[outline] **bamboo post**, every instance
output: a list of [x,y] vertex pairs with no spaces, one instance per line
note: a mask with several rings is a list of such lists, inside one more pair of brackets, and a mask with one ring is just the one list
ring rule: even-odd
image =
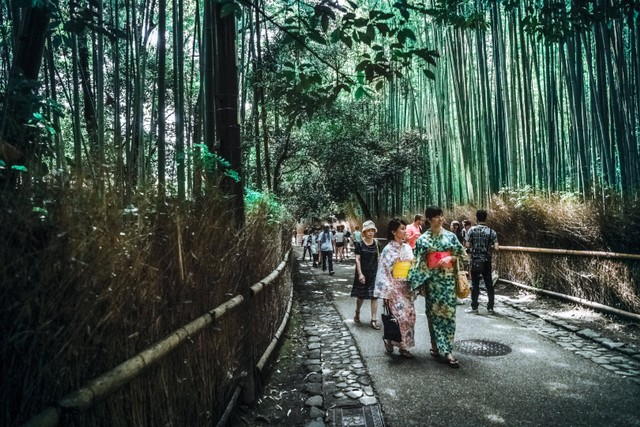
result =
[[[255,365],[254,360],[255,342],[253,326],[255,304],[252,297],[248,297],[243,305],[242,311],[248,315],[241,316],[243,320],[241,331],[244,351],[242,353],[241,358],[243,369],[246,374],[243,384],[242,396],[245,403],[252,403],[255,399]],[[250,286],[246,291],[251,296],[252,290]]]

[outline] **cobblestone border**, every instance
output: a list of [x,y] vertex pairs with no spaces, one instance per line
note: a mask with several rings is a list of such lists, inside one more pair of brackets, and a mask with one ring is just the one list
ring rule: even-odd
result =
[[350,331],[324,291],[319,290],[319,284],[308,267],[301,266],[300,273],[306,280],[307,287],[301,296],[300,311],[304,324],[303,329],[307,339],[307,352],[304,364],[308,372],[305,381],[304,391],[308,396],[304,406],[309,408],[307,427],[323,427],[330,423],[329,411],[348,407],[373,405],[379,403],[371,383],[371,379]]
[[559,319],[551,315],[545,310],[526,307],[524,303],[513,301],[507,297],[496,295],[496,300],[502,303],[497,312],[508,317],[518,324],[534,330],[539,334],[550,339],[563,348],[592,361],[604,368],[632,381],[640,384],[640,349],[626,344],[601,337],[599,333],[589,329],[584,329],[565,320]]

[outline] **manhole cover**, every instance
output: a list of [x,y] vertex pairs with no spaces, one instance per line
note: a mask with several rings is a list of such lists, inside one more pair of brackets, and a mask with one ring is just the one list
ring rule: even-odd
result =
[[504,344],[495,341],[485,340],[465,340],[456,342],[454,349],[462,353],[481,356],[499,356],[508,354],[512,351],[510,347]]
[[376,404],[358,407],[335,408],[331,410],[333,413],[331,417],[332,421],[331,425],[334,427],[384,427],[384,422],[381,411],[380,406]]

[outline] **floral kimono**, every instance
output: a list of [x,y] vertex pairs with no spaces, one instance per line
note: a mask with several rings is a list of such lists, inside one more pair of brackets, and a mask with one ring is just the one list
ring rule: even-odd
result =
[[401,244],[395,241],[390,241],[386,246],[381,253],[380,260],[377,271],[375,283],[374,296],[378,298],[388,299],[390,311],[398,321],[402,338],[402,342],[398,342],[390,341],[391,345],[399,347],[401,349],[407,349],[415,346],[414,335],[414,329],[416,318],[415,310],[412,299],[412,293],[407,279],[394,278],[392,273],[394,265],[397,261],[410,261],[414,258],[412,248],[406,243]]
[[432,252],[448,252],[453,256],[465,258],[465,250],[454,233],[443,229],[436,237],[429,229],[417,240],[414,252],[416,262],[409,272],[408,278],[413,290],[426,291],[425,301],[426,305],[426,314],[429,320],[429,329],[431,341],[436,343],[440,353],[444,354],[452,352],[455,330],[456,302],[455,285],[455,276],[453,268],[428,268],[426,260],[427,255]]

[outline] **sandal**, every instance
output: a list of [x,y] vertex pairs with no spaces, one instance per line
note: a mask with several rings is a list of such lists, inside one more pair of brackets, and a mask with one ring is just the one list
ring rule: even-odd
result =
[[355,313],[354,320],[353,318],[354,323],[360,323],[359,311],[356,311]]
[[453,358],[447,358],[446,360],[448,365],[452,368],[457,369],[461,366],[460,365],[457,359]]
[[390,341],[386,340],[383,340],[385,346],[386,352],[391,354],[394,352],[394,348]]
[[408,359],[413,359],[414,356],[413,355],[410,351],[402,349],[400,351],[401,356]]
[[435,349],[430,349],[430,355],[435,358],[439,358],[441,356],[439,352],[439,350]]
[[380,327],[376,320],[371,320],[371,327],[376,330],[380,330]]

